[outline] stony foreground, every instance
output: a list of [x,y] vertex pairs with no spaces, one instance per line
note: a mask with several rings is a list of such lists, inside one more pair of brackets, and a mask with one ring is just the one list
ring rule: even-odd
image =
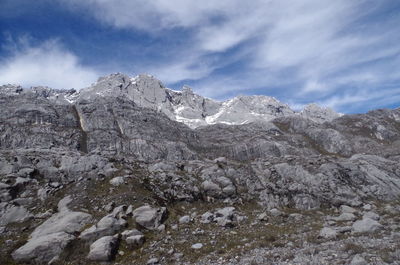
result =
[[[364,175],[363,181],[347,179],[342,186],[313,172],[329,165],[331,171],[340,165],[340,159],[332,158],[310,157],[305,166],[301,160],[291,157],[246,163],[233,162],[222,158],[206,161],[166,162],[142,163],[114,157],[107,159],[103,156],[71,153],[57,157],[57,152],[48,157],[48,151],[14,151],[11,161],[3,160],[2,170],[9,170],[2,183],[2,198],[9,198],[7,202],[1,202],[1,264],[15,264],[29,262],[44,264],[88,264],[111,261],[119,264],[400,264],[400,202],[396,199],[381,201],[379,196],[396,195],[396,182],[388,182],[374,166],[367,163],[378,159],[369,156],[352,158],[370,169]],[[50,170],[54,179],[38,174]],[[11,157],[11,153],[6,152],[2,155]],[[274,196],[266,196],[266,191]]]

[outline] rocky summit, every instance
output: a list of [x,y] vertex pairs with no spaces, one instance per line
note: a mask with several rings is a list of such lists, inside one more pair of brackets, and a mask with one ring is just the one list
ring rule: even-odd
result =
[[169,89],[151,75],[142,75],[132,78],[122,73],[100,78],[93,86],[79,90],[57,90],[46,87],[23,88],[15,85],[0,86],[0,264],[234,264],[400,264],[400,108],[373,110],[365,114],[345,115],[312,103],[298,112],[274,98],[265,96],[240,96],[221,102],[195,94],[187,85],[180,92]]

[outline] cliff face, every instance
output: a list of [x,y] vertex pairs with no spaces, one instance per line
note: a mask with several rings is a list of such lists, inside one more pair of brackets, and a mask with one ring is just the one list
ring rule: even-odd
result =
[[[222,258],[226,264],[250,264],[252,256],[262,259],[269,256],[279,257],[274,264],[283,264],[288,259],[304,265],[312,258],[317,263],[341,264],[351,259],[399,260],[399,253],[390,250],[385,258],[380,254],[398,244],[400,181],[400,109],[371,111],[365,114],[345,115],[311,104],[299,113],[273,98],[264,96],[240,96],[222,103],[197,95],[188,87],[179,92],[168,89],[152,76],[143,75],[133,78],[120,74],[113,74],[82,90],[55,90],[44,87],[29,89],[8,85],[0,87],[0,231],[2,243],[0,263],[12,262],[63,263],[81,264],[82,260],[100,262],[116,259],[120,264],[145,263],[155,256],[161,264],[213,264]],[[359,257],[339,246],[353,244],[360,241],[366,254]],[[240,256],[230,260],[212,249],[224,249],[229,256]],[[337,261],[325,261],[329,251],[334,251]],[[283,255],[294,251],[298,254],[299,260]],[[369,230],[378,232],[370,236]],[[115,255],[119,245],[120,253]]]

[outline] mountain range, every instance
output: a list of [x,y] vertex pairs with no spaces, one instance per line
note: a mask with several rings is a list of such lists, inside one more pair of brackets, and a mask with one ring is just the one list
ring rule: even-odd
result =
[[363,114],[342,114],[311,103],[298,112],[270,96],[240,96],[221,102],[196,94],[186,85],[179,92],[169,89],[151,75],[140,75],[132,78],[123,74],[112,74],[101,78],[89,87],[76,90],[58,90],[45,87],[23,88],[17,85],[0,85],[0,244],[0,264],[97,264],[103,262],[114,262],[118,264],[374,264],[399,264],[400,256],[398,249],[400,225],[400,108],[372,110]]

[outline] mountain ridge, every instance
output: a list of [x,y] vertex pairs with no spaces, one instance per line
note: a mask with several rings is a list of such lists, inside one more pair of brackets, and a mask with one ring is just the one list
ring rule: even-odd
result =
[[[275,98],[263,95],[240,95],[224,101],[219,101],[204,97],[197,94],[188,86],[184,85],[181,91],[176,91],[165,87],[160,80],[151,75],[146,74],[142,74],[135,77],[130,77],[124,74],[117,73],[101,77],[89,87],[83,88],[78,91],[74,90],[57,90],[46,87],[35,87],[31,88],[35,93],[59,102],[63,99],[69,103],[73,103],[77,100],[89,100],[97,96],[104,97],[126,97],[133,101],[140,107],[145,107],[162,112],[172,119],[185,124],[192,128],[221,123],[233,125],[245,124],[259,120],[264,121],[269,121],[277,117],[296,114],[320,123],[333,120],[341,115],[328,108],[321,107],[314,103],[305,106],[303,110],[299,112],[295,112],[286,104],[282,103]],[[12,90],[21,92],[25,89],[19,86],[9,86],[5,85],[2,90],[12,94]]]

